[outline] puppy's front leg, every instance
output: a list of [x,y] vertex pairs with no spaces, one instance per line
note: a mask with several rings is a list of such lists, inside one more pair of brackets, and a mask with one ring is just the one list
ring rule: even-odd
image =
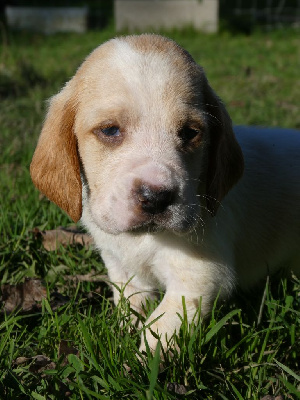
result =
[[[123,280],[122,282],[115,281],[116,283],[113,288],[114,299],[114,303],[117,305],[121,299],[122,296],[128,300],[130,304],[130,308],[138,314],[145,316],[144,311],[145,306],[148,299],[154,299],[155,296],[151,287],[146,286],[142,284],[136,276],[135,276],[130,279],[127,278],[127,281]],[[131,319],[135,324],[137,317],[131,314]]]
[[151,315],[149,319],[145,322],[145,326],[149,326],[142,335],[140,349],[141,352],[146,350],[145,338],[152,352],[155,350],[158,341],[151,331],[157,336],[159,336],[163,348],[167,349],[167,343],[175,332],[178,333],[181,325],[181,321],[180,316],[183,317],[183,296],[185,301],[186,311],[188,323],[191,323],[199,305],[200,297],[185,295],[181,295],[171,291],[167,291],[163,299],[159,305]]
[[[153,288],[140,280],[136,275],[132,276],[128,270],[124,267],[119,259],[110,253],[102,252],[102,256],[108,271],[109,278],[112,283],[113,296],[115,305],[119,303],[122,297],[127,299],[130,304],[130,308],[139,314],[144,315],[143,309],[146,304],[147,299],[151,299],[155,297],[153,292]],[[137,317],[131,314],[131,318],[134,324],[137,318]]]
[[165,295],[162,301],[146,322],[144,326],[149,326],[142,335],[140,351],[146,351],[145,338],[151,350],[154,351],[157,345],[157,336],[158,336],[164,349],[166,349],[169,341],[174,333],[179,332],[184,312],[183,307],[183,298],[184,296],[186,310],[187,322],[191,323],[199,306],[201,298],[201,316],[204,316],[211,311],[212,305],[218,295],[222,298],[226,297],[231,291],[233,287],[233,281],[232,276],[228,270],[222,268],[212,265],[206,271],[204,275],[192,275],[186,274],[185,279],[167,288]]

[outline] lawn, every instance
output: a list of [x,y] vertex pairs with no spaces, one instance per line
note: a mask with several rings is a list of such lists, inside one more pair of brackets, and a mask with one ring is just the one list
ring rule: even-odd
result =
[[[74,73],[84,58],[92,49],[114,35],[112,28],[101,32],[93,31],[83,35],[61,34],[47,37],[35,34],[14,34],[3,31],[0,56],[0,200],[1,207],[0,230],[0,275],[2,296],[0,322],[0,399],[7,399],[146,399],[261,399],[268,394],[279,399],[300,399],[300,282],[294,277],[289,281],[266,282],[261,291],[237,297],[228,304],[217,304],[209,318],[193,325],[188,327],[184,320],[176,341],[182,352],[167,353],[165,365],[161,366],[158,354],[146,356],[143,364],[137,358],[140,333],[130,322],[128,305],[125,300],[117,307],[112,306],[110,287],[105,283],[105,268],[99,255],[89,248],[79,245],[60,247],[54,251],[44,249],[36,229],[49,230],[72,225],[70,219],[60,210],[39,194],[30,181],[29,165],[46,110],[46,99],[55,93]],[[265,33],[256,33],[250,36],[223,34],[205,35],[188,30],[183,32],[169,32],[168,35],[184,46],[205,69],[211,84],[224,101],[235,123],[300,128],[299,97],[299,32],[289,30]],[[24,308],[8,314],[8,299]]]

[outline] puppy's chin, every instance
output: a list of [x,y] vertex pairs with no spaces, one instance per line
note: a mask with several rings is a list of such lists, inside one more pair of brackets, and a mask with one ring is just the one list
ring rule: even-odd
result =
[[157,223],[151,222],[147,222],[149,223],[144,223],[133,227],[128,230],[130,233],[137,234],[149,233],[153,234],[161,232],[165,230],[166,229],[162,226],[155,224]]
[[195,226],[187,223],[186,224],[180,223],[182,224],[174,224],[176,225],[165,223],[160,223],[151,222],[147,223],[144,223],[140,225],[135,226],[128,230],[129,233],[136,234],[142,234],[146,233],[151,234],[156,234],[162,232],[168,231],[178,236],[182,236],[189,233],[195,229]]
[[115,221],[111,221],[111,223],[97,223],[98,227],[103,231],[108,234],[117,235],[125,233],[140,234],[149,233],[153,234],[167,230],[164,225],[155,223],[154,221],[150,219],[146,221],[138,221],[140,222],[135,221],[126,225],[120,225]]

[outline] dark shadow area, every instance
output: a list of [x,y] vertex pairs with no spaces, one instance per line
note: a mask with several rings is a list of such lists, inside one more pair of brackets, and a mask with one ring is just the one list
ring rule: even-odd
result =
[[268,30],[278,28],[295,26],[296,27],[300,25],[300,16],[299,1],[295,0],[276,1],[262,0],[258,2],[243,0],[219,0],[219,8],[220,26],[221,30],[229,31],[232,33],[239,33],[250,34],[257,29]]
[[35,68],[31,63],[24,59],[20,59],[17,65],[16,71],[13,74],[8,71],[4,70],[4,69],[0,71],[0,98],[13,98],[17,96],[24,95],[32,88],[38,86],[44,87],[48,84],[46,78],[41,75]]

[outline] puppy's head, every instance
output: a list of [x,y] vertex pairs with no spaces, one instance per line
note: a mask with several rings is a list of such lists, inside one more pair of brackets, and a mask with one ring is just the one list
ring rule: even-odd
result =
[[[192,228],[200,221],[201,195],[207,199],[207,207],[212,213],[216,212],[218,204],[240,177],[243,170],[243,157],[232,131],[231,121],[223,105],[210,87],[202,70],[188,53],[171,40],[155,35],[143,35],[114,39],[98,47],[86,60],[60,93],[52,98],[49,109],[31,165],[31,175],[34,183],[46,196],[64,210],[76,221],[80,219],[82,211],[82,182],[84,187],[84,209],[98,226],[105,231],[115,233],[146,227],[151,227],[182,232]],[[199,187],[205,187],[205,193],[199,193]]]

